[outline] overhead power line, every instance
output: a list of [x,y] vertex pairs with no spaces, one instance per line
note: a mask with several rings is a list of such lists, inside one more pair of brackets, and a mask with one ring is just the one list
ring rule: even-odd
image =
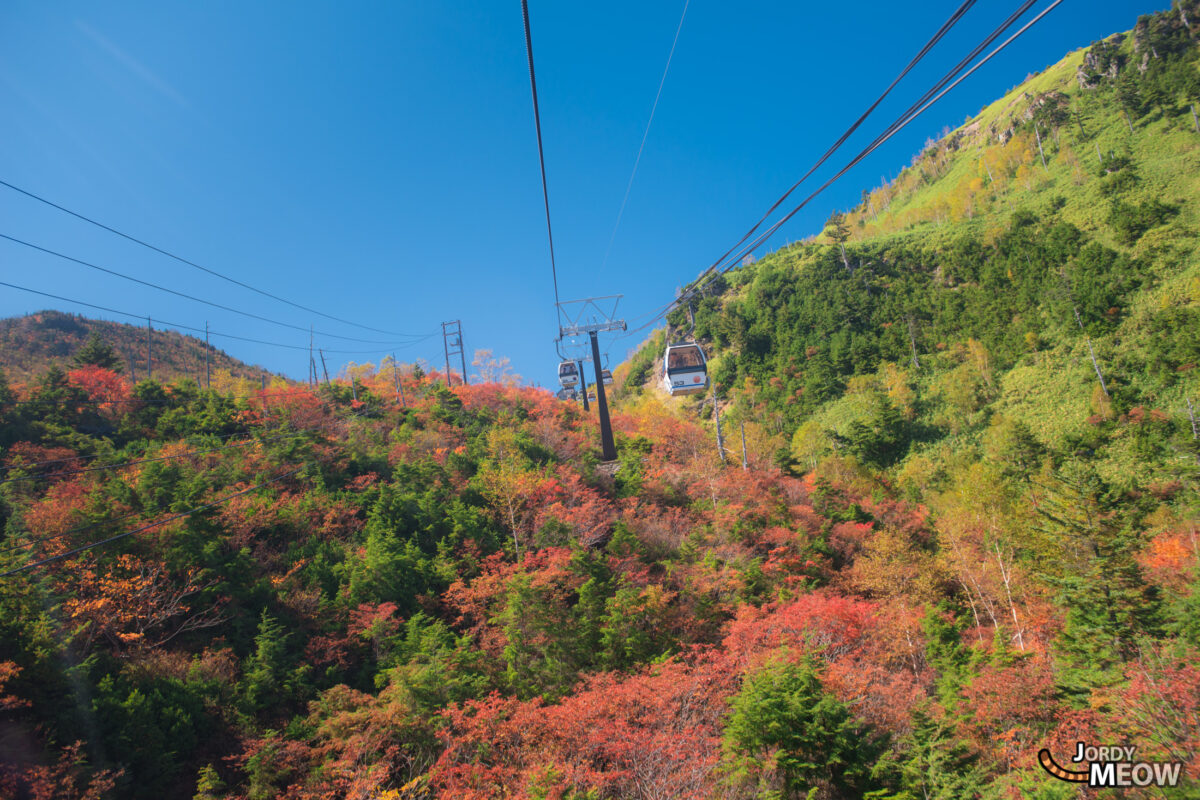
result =
[[171,516],[159,521],[92,543],[0,573],[0,578],[7,577],[82,553],[113,542],[169,523],[217,506],[298,473],[304,467],[298,467],[256,485],[211,502]]
[[[0,485],[15,482],[36,480],[46,478],[64,478],[80,474],[126,468],[148,463],[168,461],[250,446],[257,443],[266,443],[297,438],[317,430],[319,425],[278,435],[252,439],[216,447],[165,456],[152,457],[114,464],[97,466],[59,472],[48,472],[36,475],[21,476],[0,480]],[[91,459],[100,455],[69,459],[64,459],[25,465],[13,465],[6,469],[27,468],[65,461]],[[213,438],[230,438],[237,435],[252,435],[251,430],[217,436]],[[344,421],[363,418],[367,411],[360,411],[347,416]]]
[[115,464],[89,467],[53,473],[44,473],[37,475],[21,476],[0,480],[0,484],[25,481],[32,481],[50,477],[64,478],[76,475],[94,472],[128,468],[148,463],[163,462],[228,450],[248,447],[252,445],[292,438],[298,438],[309,431],[305,430],[301,432],[257,439],[253,439],[211,448],[166,456],[154,457]]
[[[1035,4],[1036,0],[1027,0],[1023,4],[930,89],[926,92],[842,169],[818,188],[780,220],[731,258],[727,258],[737,249],[736,245],[703,273],[691,288],[678,298],[660,309],[649,321],[628,331],[627,336],[644,329],[668,313],[682,301],[691,298],[709,281],[730,269],[759,246],[818,195],[902,129],[1005,48],[1063,1],[1057,0],[1050,5],[958,78],[953,79],[967,64]],[[752,230],[756,230],[761,224],[761,220]],[[744,236],[739,245],[749,238]],[[722,268],[720,263],[728,259]]]
[[522,0],[522,7],[525,41],[530,77],[532,99],[544,202],[555,300],[556,321],[560,313],[559,296],[548,193],[540,116],[535,74],[530,22],[527,0]]
[[[58,533],[34,538],[0,549],[1,554],[29,548],[37,544],[54,540],[95,527],[121,521],[147,512],[139,509],[119,517],[80,525]],[[147,459],[112,466],[113,468],[129,466],[156,460],[167,460],[212,452],[219,450],[241,448],[252,441],[227,447],[181,454],[161,459]],[[263,442],[296,438],[317,429],[311,427],[282,436],[253,440]],[[36,464],[18,466],[24,468],[68,461],[73,459],[60,459]],[[346,420],[362,418],[362,412],[347,416]],[[37,477],[58,477],[47,473]],[[94,458],[100,456],[86,456],[81,458]],[[250,432],[238,432],[243,435]]]
[[179,262],[261,295],[318,316],[365,330],[392,336],[404,336],[405,334],[368,326],[332,315],[289,300],[241,281],[182,257],[139,238],[125,233],[89,217],[60,205],[34,193],[0,179],[1,185],[78,219]]
[[[33,294],[143,321],[147,318],[145,314],[137,314],[62,296],[6,282],[0,280],[0,285]],[[209,330],[208,334],[214,336],[263,345],[308,352],[309,348],[305,346],[274,342],[243,336]],[[386,354],[387,350],[352,350],[330,349],[323,351],[327,353],[350,355],[377,355]],[[159,324],[178,329],[201,333],[205,333],[205,329],[180,323],[163,320],[155,317]],[[433,337],[438,331],[434,331],[410,342],[395,345],[395,349],[413,346]]]
[[[30,469],[57,464],[62,464],[79,461],[86,461],[111,455],[107,453],[97,453],[97,454],[46,460],[37,462],[12,464],[0,467],[4,472],[20,469]],[[227,439],[241,435],[251,435],[254,431],[237,431],[232,433],[222,434],[203,434],[216,439]],[[51,477],[54,473],[43,473],[42,475],[30,477]]]
[[610,254],[631,190],[654,117],[665,83],[687,12],[690,0],[685,0],[684,6],[650,113],[637,153],[633,167],[619,210],[601,266],[602,271],[606,266],[607,260]]
[[764,242],[776,231],[822,192],[968,77],[990,60],[1062,2],[1064,0],[1056,0],[977,63],[947,86],[946,85],[966,64],[998,37],[1034,4],[1037,0],[1027,0],[1020,8],[1003,23],[940,81],[852,160],[758,238],[729,261],[721,272],[727,271]]
[[[8,234],[0,233],[0,238],[57,258],[64,260],[135,283],[215,308],[271,324],[307,333],[354,342],[389,346],[401,343],[376,340],[367,340],[355,337],[349,337],[322,331],[315,331],[311,328],[279,321],[250,312],[235,308],[163,286],[132,276],[22,240]],[[414,339],[419,334],[399,334]]]
[[860,116],[794,184],[777,200],[736,244],[715,261],[710,270],[714,268],[752,236],[758,229],[793,192],[837,151],[848,138],[858,129],[899,83],[933,48],[966,13],[978,0],[965,0],[925,44],[871,105]]
[[112,524],[145,514],[146,510],[136,510],[114,518],[92,523],[83,524],[56,534],[51,534],[38,537],[19,542],[0,549],[0,555],[17,552],[23,550],[29,551],[35,545],[57,540],[104,524]]

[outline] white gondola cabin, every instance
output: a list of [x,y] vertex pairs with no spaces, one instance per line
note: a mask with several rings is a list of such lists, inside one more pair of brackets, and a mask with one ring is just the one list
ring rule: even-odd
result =
[[603,369],[601,374],[603,383],[605,386],[609,386],[613,385],[613,378],[610,369]]
[[558,371],[558,375],[561,387],[566,390],[572,390],[579,386],[579,378],[578,369],[576,363],[572,361],[564,361],[559,364]]
[[668,346],[664,355],[662,377],[663,388],[672,396],[690,395],[704,392],[708,387],[706,359],[703,349],[696,343],[682,343]]

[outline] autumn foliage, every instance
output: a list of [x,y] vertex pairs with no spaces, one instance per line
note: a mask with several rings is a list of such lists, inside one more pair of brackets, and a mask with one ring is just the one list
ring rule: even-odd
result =
[[[596,419],[542,391],[492,384],[445,387],[437,374],[360,370],[347,382],[224,395],[189,384],[137,384],[92,365],[26,388],[0,411],[16,437],[4,446],[6,535],[0,549],[4,569],[62,556],[0,584],[0,716],[20,743],[0,771],[0,792],[27,797],[369,798],[584,798],[915,797],[927,792],[1001,797],[1041,780],[1033,759],[1041,746],[1069,747],[1074,735],[1128,735],[1149,753],[1198,769],[1195,628],[1149,627],[1135,601],[1151,588],[1194,603],[1194,530],[1182,515],[1159,514],[1143,544],[1111,568],[1109,601],[1119,618],[1157,632],[1158,639],[1087,638],[1108,607],[1073,577],[1089,569],[1087,560],[1049,580],[1035,572],[1011,526],[1019,508],[1010,494],[960,486],[919,505],[854,459],[826,458],[802,475],[720,462],[707,427],[649,398],[614,411],[620,458],[616,471],[596,469]],[[53,426],[33,426],[22,410],[36,408],[61,414]],[[1073,607],[1053,587],[1077,592]]]

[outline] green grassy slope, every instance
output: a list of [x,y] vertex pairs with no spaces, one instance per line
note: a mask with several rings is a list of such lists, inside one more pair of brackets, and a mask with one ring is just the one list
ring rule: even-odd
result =
[[[1200,400],[1200,255],[1200,135],[1190,109],[1200,92],[1196,41],[1177,9],[1141,19],[1134,30],[1079,51],[1024,82],[924,149],[891,183],[864,192],[861,205],[844,213],[850,270],[845,270],[830,229],[813,241],[796,244],[733,271],[696,303],[697,333],[709,346],[718,387],[731,400],[730,415],[761,425],[780,459],[809,469],[827,455],[874,452],[874,463],[927,489],[948,463],[981,451],[996,426],[1019,424],[1054,452],[1086,452],[1103,478],[1127,489],[1175,476],[1194,461],[1188,402]],[[1128,422],[1151,409],[1165,417],[1151,448]],[[892,436],[879,417],[900,411]],[[1092,362],[1092,351],[1107,384],[1102,389]]]

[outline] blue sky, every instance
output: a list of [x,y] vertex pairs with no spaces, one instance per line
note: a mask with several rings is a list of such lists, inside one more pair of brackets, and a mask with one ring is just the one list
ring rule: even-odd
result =
[[[530,382],[553,383],[555,317],[519,2],[142,2],[98,3],[7,0],[0,9],[0,179],[297,303],[387,331],[427,335],[444,320],[462,319],[467,352],[486,347],[503,356]],[[624,294],[624,314],[633,317],[669,302],[680,287],[724,252],[868,105],[958,4],[691,1],[633,189],[605,269],[601,265],[684,2],[567,3],[532,0],[530,5],[561,296]],[[898,172],[928,137],[972,115],[1024,76],[1168,3],[1069,0],[782,228],[760,253],[817,231],[832,209],[851,207],[863,190]],[[0,187],[0,233],[210,300],[304,328],[316,326],[318,345],[361,363],[394,348],[327,336],[398,341],[277,303],[145,250]],[[269,341],[307,346],[307,334],[189,302],[0,240],[0,271],[9,282],[142,315]],[[815,189],[1017,5],[982,1],[813,181]],[[235,357],[297,377],[307,375],[306,352],[213,338]],[[130,320],[0,287],[0,317],[51,307],[125,321]],[[395,351],[402,360],[442,361],[440,336]],[[628,338],[611,349],[616,362],[634,342]]]

